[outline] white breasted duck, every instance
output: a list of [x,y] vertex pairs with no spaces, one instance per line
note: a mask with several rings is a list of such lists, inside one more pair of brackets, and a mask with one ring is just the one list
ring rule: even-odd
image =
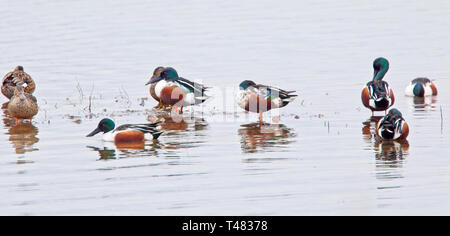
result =
[[263,113],[272,109],[284,107],[285,106],[294,100],[297,95],[293,94],[296,91],[288,91],[274,87],[265,85],[257,84],[254,81],[246,80],[241,82],[239,86],[239,91],[237,95],[237,102],[240,107],[245,110],[250,112],[259,113],[259,120],[261,125],[263,123],[262,118]]
[[429,96],[435,96],[439,93],[436,86],[430,79],[426,78],[417,78],[413,80],[405,90],[405,94],[408,96],[424,97]]
[[372,111],[372,116],[374,113],[374,111],[385,111],[393,105],[395,101],[395,97],[393,92],[390,88],[388,83],[382,80],[389,68],[389,63],[387,59],[380,57],[373,62],[374,74],[373,80],[367,83],[367,84],[363,89],[361,96],[362,101],[364,106],[368,108]]
[[115,123],[111,119],[105,118],[99,122],[98,127],[93,131],[86,137],[91,137],[99,133],[103,132],[102,140],[108,142],[113,142],[117,144],[126,143],[134,143],[145,142],[145,140],[150,140],[157,139],[163,132],[159,130],[159,123],[137,124],[126,124],[115,128]]
[[182,112],[184,106],[188,106],[197,105],[203,103],[210,97],[205,94],[208,88],[201,84],[193,82],[184,78],[180,77],[175,69],[170,67],[166,67],[161,71],[159,76],[153,77],[148,83],[152,84],[157,83],[155,87],[155,93],[160,100],[163,106],[173,106],[177,108],[180,107]]

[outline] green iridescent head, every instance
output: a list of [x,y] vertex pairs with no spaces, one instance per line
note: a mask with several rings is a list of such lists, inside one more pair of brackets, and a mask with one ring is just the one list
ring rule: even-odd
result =
[[242,82],[241,82],[239,86],[240,90],[245,90],[250,86],[256,85],[255,82],[254,82],[250,80],[246,80]]
[[177,71],[174,68],[170,67],[166,67],[161,73],[158,77],[153,78],[150,82],[150,83],[154,83],[159,81],[161,80],[165,80],[169,81],[174,80],[178,78],[179,78]]
[[374,73],[373,81],[374,80],[382,80],[389,68],[389,64],[388,60],[382,57],[375,59],[373,63]]
[[87,137],[91,137],[101,132],[106,133],[110,132],[110,131],[114,130],[115,126],[115,124],[111,119],[105,118],[106,119],[102,119],[99,123],[98,126],[94,131],[87,135]]
[[396,108],[392,108],[388,113],[389,116],[402,117],[402,113],[397,109]]

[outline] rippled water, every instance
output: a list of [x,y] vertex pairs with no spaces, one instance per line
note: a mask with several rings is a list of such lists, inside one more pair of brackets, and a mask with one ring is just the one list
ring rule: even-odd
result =
[[[33,122],[16,125],[3,110],[0,137],[0,214],[5,215],[193,215],[320,215],[449,214],[450,169],[448,124],[450,97],[446,90],[450,85],[450,33],[450,3],[446,1],[411,1],[405,4],[401,1],[219,1],[78,1],[64,2],[43,0],[39,1],[4,1],[0,10],[0,71],[5,74],[19,64],[36,80],[40,111]],[[85,138],[102,117],[112,117],[118,124],[146,122],[150,118],[162,118],[151,108],[156,105],[145,86],[154,68],[161,65],[175,67],[184,78],[199,80],[212,88],[215,97],[203,106],[185,114],[196,118],[179,124],[166,117],[165,132],[158,140],[133,149],[119,149],[96,138]],[[395,107],[402,111],[411,130],[408,142],[378,142],[372,137],[376,118],[361,104],[360,93],[364,84],[372,78],[372,60],[380,55],[390,59],[390,69],[386,77],[397,96]],[[264,118],[275,125],[257,126],[257,115],[244,113],[234,105],[233,90],[244,78],[299,91],[299,99],[280,111],[279,123],[268,113]],[[404,97],[403,92],[409,81],[422,75],[435,80],[440,90],[439,96],[425,101]]]

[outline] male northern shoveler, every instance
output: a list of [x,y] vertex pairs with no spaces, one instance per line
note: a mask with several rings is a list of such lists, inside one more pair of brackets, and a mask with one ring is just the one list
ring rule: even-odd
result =
[[287,91],[277,88],[269,86],[257,84],[254,81],[246,80],[239,84],[240,89],[237,95],[237,101],[239,106],[244,110],[252,112],[259,113],[259,120],[261,125],[263,123],[262,118],[262,113],[272,109],[284,107],[285,106],[295,99],[297,95],[293,94],[296,91]]
[[161,71],[159,76],[152,78],[148,83],[158,83],[155,87],[155,93],[160,99],[163,105],[173,106],[177,107],[181,107],[181,112],[183,107],[188,106],[200,104],[207,100],[209,98],[205,93],[208,88],[201,84],[193,82],[178,76],[177,72],[174,68],[166,67]]
[[[159,77],[161,73],[164,69],[164,67],[160,66],[156,68],[155,69],[152,76],[148,82],[147,81],[146,86],[150,84],[150,93],[153,98],[158,102],[158,106],[155,108],[160,109],[165,107],[165,106],[162,102],[159,96],[159,94],[162,89],[165,85],[166,84],[165,80],[161,80],[157,82],[151,83],[151,82],[154,78]],[[157,90],[158,92],[158,93],[156,92]]]
[[427,96],[435,96],[439,93],[436,86],[430,79],[426,78],[417,78],[413,80],[412,81],[408,87],[406,88],[405,93],[408,96],[424,97]]
[[372,81],[368,82],[366,86],[363,89],[361,96],[364,106],[368,108],[372,111],[372,115],[374,115],[374,111],[385,111],[395,103],[395,97],[393,91],[389,87],[388,83],[382,80],[389,68],[389,63],[387,59],[383,58],[377,58],[373,63],[374,72],[374,76]]
[[25,93],[32,94],[35,90],[36,86],[34,81],[24,70],[22,66],[18,66],[11,72],[7,73],[4,77],[2,81],[1,91],[3,95],[9,99],[13,98],[14,93],[15,89],[18,83],[22,85],[24,84],[28,85],[24,88]]
[[128,124],[122,125],[115,129],[115,123],[110,119],[106,118],[101,120],[96,129],[86,136],[91,137],[103,131],[102,141],[115,142],[116,144],[125,143],[140,143],[146,140],[158,139],[158,138],[163,132],[158,129],[159,123],[139,124]]
[[19,82],[14,88],[14,93],[8,105],[8,111],[10,116],[16,119],[16,125],[19,119],[27,119],[31,120],[38,112],[38,107],[36,98],[32,94],[26,93],[24,88],[22,87],[22,83]]
[[402,116],[402,112],[394,108],[389,111],[389,113],[379,121],[376,127],[376,134],[384,140],[399,140],[406,139],[409,134],[409,127],[407,123]]

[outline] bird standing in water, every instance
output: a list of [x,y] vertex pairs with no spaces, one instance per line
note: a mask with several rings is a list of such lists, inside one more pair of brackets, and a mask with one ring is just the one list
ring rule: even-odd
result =
[[200,104],[206,101],[210,97],[205,94],[208,88],[201,84],[190,81],[179,76],[176,70],[170,67],[166,67],[160,72],[159,76],[154,77],[146,84],[152,84],[156,83],[154,93],[160,100],[163,106],[172,106],[176,108],[180,107],[182,112],[184,106],[190,106]]
[[409,134],[409,127],[407,123],[402,116],[402,112],[394,108],[389,111],[389,113],[379,121],[376,127],[376,134],[384,140],[399,140],[406,139]]
[[7,107],[10,116],[16,119],[16,123],[17,125],[20,119],[28,119],[31,121],[34,116],[38,113],[38,109],[37,100],[34,96],[30,94],[25,92],[25,90],[22,86],[22,84],[20,81],[14,88],[14,93]]
[[364,106],[368,108],[372,111],[372,116],[374,115],[374,111],[385,111],[386,114],[387,109],[393,105],[395,101],[395,97],[393,92],[390,88],[388,83],[382,80],[389,68],[389,63],[387,59],[380,57],[373,62],[374,74],[373,80],[367,83],[367,84],[363,89],[361,96],[362,101]]
[[237,95],[237,102],[240,107],[245,110],[250,112],[259,113],[259,120],[260,124],[263,124],[263,113],[272,109],[284,107],[285,106],[294,100],[297,95],[293,94],[296,91],[288,91],[284,90],[274,87],[265,85],[257,84],[254,81],[246,80],[241,82],[239,86],[239,91]]

